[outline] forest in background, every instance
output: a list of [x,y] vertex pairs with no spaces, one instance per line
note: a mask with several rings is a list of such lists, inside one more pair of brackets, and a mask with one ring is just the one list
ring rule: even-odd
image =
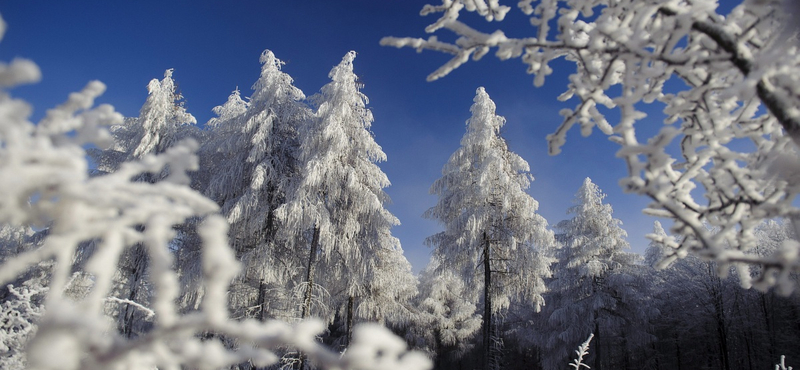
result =
[[[528,162],[511,152],[499,134],[504,123],[484,89],[478,89],[460,148],[450,158],[431,190],[440,200],[425,215],[441,222],[445,230],[427,239],[435,251],[431,266],[416,280],[390,227],[398,222],[385,208],[387,179],[376,164],[386,158],[368,130],[373,121],[353,68],[354,52],[347,53],[319,94],[305,98],[269,50],[262,54],[262,71],[248,100],[235,91],[202,131],[182,106],[170,71],[148,85],[149,96],[138,117],[125,119],[108,106],[91,107],[105,86],[94,81],[35,125],[27,121],[31,107],[4,92],[1,98],[3,261],[0,280],[15,282],[4,294],[3,360],[10,366],[42,369],[124,367],[204,368],[265,366],[375,368],[427,367],[426,359],[375,326],[354,327],[357,322],[377,320],[433,359],[436,368],[565,367],[582,342],[589,345],[585,362],[595,368],[749,368],[771,366],[784,354],[790,364],[797,358],[796,246],[793,221],[794,183],[791,172],[759,177],[765,169],[785,169],[794,158],[795,120],[786,106],[792,86],[774,84],[794,63],[792,57],[754,65],[745,48],[775,52],[763,41],[787,42],[762,3],[745,3],[727,18],[693,14],[689,5],[645,4],[637,9],[650,36],[665,26],[695,47],[667,46],[638,53],[635,40],[610,31],[616,21],[631,25],[625,16],[605,17],[630,8],[607,6],[599,31],[568,10],[559,14],[578,33],[555,44],[532,39],[526,62],[537,64],[538,48],[573,50],[576,62],[597,52],[597,64],[578,64],[586,80],[574,80],[570,88],[582,100],[577,111],[565,112],[564,130],[576,123],[614,133],[632,173],[622,184],[655,200],[649,213],[673,219],[672,234],[655,224],[645,263],[626,251],[625,233],[600,189],[587,178],[567,214],[573,216],[550,227],[535,213],[538,203],[525,193],[530,181]],[[386,43],[469,55],[499,46],[501,57],[520,57],[513,40],[484,37],[451,17],[463,8],[499,18],[509,9],[481,1],[427,10],[449,12],[429,33],[443,27],[464,35],[455,46],[432,40],[386,39]],[[669,125],[645,145],[638,144],[633,130],[638,100],[662,99],[680,123],[680,131]],[[615,82],[632,89],[645,83],[651,94],[614,98],[625,114],[618,125],[611,129],[593,106]],[[32,62],[18,59],[0,71],[3,88],[38,80],[41,74]],[[690,89],[676,95],[652,90],[660,67],[683,78]],[[726,146],[732,136],[756,143],[753,153],[734,152]],[[674,164],[667,143],[682,134],[681,164]],[[644,59],[643,69],[638,76],[617,58]],[[524,11],[539,14],[551,4],[520,3]],[[584,43],[594,37],[626,46],[621,49]],[[702,184],[707,205],[695,202],[691,190]],[[463,62],[460,56],[433,77],[440,77]],[[87,145],[96,168],[88,177]],[[562,131],[550,138],[557,152]],[[699,59],[681,59],[682,53],[699,53]],[[786,56],[795,56],[797,46],[789,46]],[[317,338],[334,350],[319,348]],[[279,322],[299,322],[293,329]],[[610,80],[592,79],[598,72]]]

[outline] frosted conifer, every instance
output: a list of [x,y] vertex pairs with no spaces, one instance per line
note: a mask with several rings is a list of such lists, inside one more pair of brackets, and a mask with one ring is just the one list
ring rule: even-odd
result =
[[237,257],[243,264],[244,271],[236,280],[231,297],[233,308],[239,315],[264,320],[267,316],[289,318],[293,310],[287,285],[298,275],[299,266],[296,254],[286,248],[276,235],[280,226],[274,211],[286,201],[286,193],[289,180],[297,174],[296,158],[298,149],[297,130],[312,114],[303,102],[305,96],[302,91],[293,85],[293,79],[282,70],[283,63],[268,49],[259,56],[262,66],[259,78],[252,86],[253,93],[247,102],[241,99],[239,91],[233,91],[225,104],[214,108],[217,117],[208,122],[212,128],[209,140],[203,149],[204,160],[211,174],[205,193],[220,204],[223,213],[231,225],[230,231]]
[[326,271],[340,271],[342,290],[349,300],[364,294],[365,278],[369,276],[368,263],[382,249],[399,249],[399,241],[391,235],[390,228],[400,222],[384,206],[390,199],[383,189],[391,184],[376,163],[386,160],[386,155],[375,141],[370,128],[374,117],[367,107],[368,99],[360,90],[362,86],[352,69],[356,53],[351,51],[330,72],[331,81],[322,88],[320,93],[312,98],[317,108],[314,116],[300,131],[299,173],[287,198],[288,202],[278,210],[290,239],[300,235],[298,250],[304,250],[306,254],[306,276],[301,308],[301,318],[312,314],[312,294],[317,283],[315,271],[319,263],[332,263]]
[[[437,204],[425,212],[425,217],[438,220],[445,227],[444,231],[429,237],[426,242],[435,248],[434,255],[441,260],[442,266],[460,272],[469,286],[483,287],[484,352],[488,367],[496,365],[495,349],[490,346],[494,337],[492,315],[509,306],[511,300],[517,298],[538,306],[543,303],[541,295],[545,289],[543,278],[549,276],[550,259],[545,257],[547,250],[555,246],[554,235],[547,228],[547,221],[536,213],[538,202],[525,192],[532,179],[527,161],[509,150],[505,141],[499,134],[506,119],[495,114],[495,105],[483,88],[478,88],[471,108],[472,116],[466,123],[467,131],[461,141],[461,147],[452,155],[442,170],[442,177],[434,182],[430,192],[439,196]],[[500,275],[494,271],[504,271]]]
[[[547,349],[543,361],[544,368],[556,368],[568,358],[570,349],[579,345],[589,334],[594,334],[594,343],[598,346],[614,334],[606,332],[621,325],[623,319],[614,313],[622,311],[620,307],[623,294],[620,282],[630,278],[623,275],[628,273],[627,268],[636,262],[636,255],[623,251],[630,247],[626,239],[627,234],[621,227],[621,221],[613,218],[611,205],[602,202],[606,195],[587,177],[575,196],[575,205],[569,208],[568,212],[573,218],[559,222],[556,228],[563,233],[557,236],[565,244],[558,255],[559,262],[554,266],[554,278],[548,286],[552,292],[548,297],[547,321],[547,330],[541,334]],[[591,354],[594,359],[594,368],[600,368],[602,351],[597,349]]]

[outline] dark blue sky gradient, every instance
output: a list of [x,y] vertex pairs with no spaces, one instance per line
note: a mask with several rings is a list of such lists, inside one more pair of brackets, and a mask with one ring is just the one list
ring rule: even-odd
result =
[[[165,69],[175,68],[174,77],[186,100],[186,107],[202,124],[212,117],[211,108],[224,102],[231,91],[238,87],[248,97],[261,69],[257,59],[265,48],[287,63],[284,68],[308,97],[329,81],[327,74],[349,50],[356,50],[355,71],[362,78],[375,120],[372,130],[389,159],[380,165],[394,185],[387,189],[394,202],[388,207],[403,223],[394,230],[416,272],[425,266],[430,252],[423,239],[441,229],[436,222],[422,219],[421,214],[437,200],[427,192],[450,155],[459,145],[476,89],[483,85],[508,121],[503,133],[511,148],[529,162],[536,180],[529,191],[540,203],[540,212],[552,225],[569,216],[565,213],[584,178],[588,176],[606,192],[618,218],[622,220],[634,251],[642,252],[649,242],[643,236],[652,230],[653,219],[640,214],[648,199],[622,194],[617,181],[626,174],[624,163],[614,155],[618,147],[598,132],[584,139],[577,130],[570,132],[562,154],[548,157],[545,136],[555,130],[561,119],[558,110],[576,105],[573,101],[562,103],[555,98],[565,90],[568,74],[575,70],[569,63],[555,63],[556,71],[542,88],[534,88],[525,66],[518,60],[500,62],[491,53],[478,62],[470,62],[442,79],[428,84],[425,77],[449,59],[449,55],[378,46],[382,36],[427,37],[423,28],[435,19],[418,15],[426,0],[323,0],[206,2],[196,1],[57,1],[7,0],[0,3],[0,13],[9,26],[0,46],[0,60],[7,62],[16,56],[32,59],[42,68],[43,80],[38,84],[16,88],[10,93],[34,103],[34,121],[42,117],[46,109],[64,101],[69,93],[78,90],[94,78],[107,84],[108,90],[98,103],[110,103],[125,116],[136,116],[146,97],[146,85],[152,78],[161,78]],[[515,8],[506,22],[487,24],[477,16],[467,20],[489,31],[502,26],[508,35],[527,35],[533,29]],[[657,130],[662,118],[654,113],[651,125]],[[440,39],[452,39],[451,35],[440,33]]]

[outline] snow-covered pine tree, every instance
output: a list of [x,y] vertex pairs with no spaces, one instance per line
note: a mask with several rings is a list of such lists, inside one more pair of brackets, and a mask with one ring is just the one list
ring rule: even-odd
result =
[[[259,238],[265,237],[268,229],[274,226],[274,209],[283,201],[288,181],[295,172],[295,159],[297,147],[297,129],[312,113],[302,104],[305,97],[302,91],[293,85],[293,79],[281,69],[283,63],[269,50],[265,50],[259,59],[262,64],[260,77],[252,87],[254,91],[248,102],[241,100],[238,90],[233,92],[225,104],[214,109],[219,116],[208,123],[213,127],[212,138],[209,142],[212,160],[208,164],[214,168],[206,193],[221,204],[224,213],[232,225],[241,225],[239,238],[255,235]],[[253,245],[243,245],[244,249],[256,247]],[[236,240],[237,243],[249,244],[242,240]]]
[[122,124],[112,126],[110,130],[114,138],[114,143],[110,148],[103,150],[93,150],[89,152],[97,164],[96,171],[100,173],[108,173],[116,171],[122,162],[135,158],[140,158],[148,154],[157,154],[162,153],[175,143],[193,134],[196,122],[196,118],[186,111],[183,100],[183,96],[177,90],[173,76],[173,69],[166,69],[163,80],[152,79],[147,86],[148,95],[141,109],[138,117],[127,117]]
[[[284,63],[269,50],[265,50],[259,58],[262,65],[259,79],[252,86],[254,91],[248,102],[241,99],[238,89],[232,93],[225,104],[214,109],[218,116],[210,121],[211,135],[201,154],[211,174],[205,191],[206,195],[217,201],[231,226],[231,238],[238,258],[243,264],[243,273],[238,277],[231,296],[233,308],[240,316],[256,317],[262,320],[269,316],[286,318],[292,315],[293,305],[286,298],[290,296],[285,290],[287,283],[297,276],[300,268],[296,254],[277,240],[278,221],[274,211],[285,202],[287,187],[291,178],[296,176],[298,171],[296,161],[298,147],[297,130],[312,114],[303,102],[305,96],[302,91],[293,85],[293,79],[280,69]],[[267,300],[270,295],[275,299]]]
[[455,151],[442,169],[442,177],[433,183],[431,193],[439,196],[437,204],[425,212],[424,217],[438,220],[446,229],[427,238],[426,242],[435,248],[434,255],[441,260],[442,267],[453,269],[462,275],[468,286],[483,288],[483,341],[486,369],[495,367],[497,363],[496,348],[492,344],[494,338],[493,315],[510,304],[511,299],[518,298],[540,306],[543,302],[541,294],[546,290],[543,278],[550,276],[549,266],[551,261],[544,252],[556,245],[553,234],[547,227],[547,221],[536,213],[538,202],[525,192],[532,180],[528,163],[518,155],[510,151],[505,141],[499,134],[506,119],[495,114],[495,104],[482,87],[477,89],[471,111],[473,116],[466,121],[467,131],[461,141],[461,147]]
[[569,208],[567,214],[574,214],[573,218],[559,222],[555,227],[562,232],[557,236],[564,244],[559,254],[559,261],[554,267],[554,278],[549,285],[548,306],[546,331],[541,335],[546,344],[542,362],[546,369],[555,369],[567,361],[571,350],[579,345],[589,334],[594,334],[592,357],[594,362],[593,369],[603,369],[603,348],[607,347],[605,343],[614,335],[605,331],[622,326],[625,320],[618,311],[621,297],[620,287],[612,283],[612,275],[626,273],[625,269],[636,262],[636,255],[623,251],[630,247],[626,239],[627,234],[621,227],[621,221],[612,217],[612,206],[603,203],[605,194],[587,177],[575,196],[575,205]]
[[164,78],[160,81],[153,79],[148,85],[148,97],[140,112],[137,125],[142,131],[138,144],[134,147],[132,155],[137,159],[151,153],[162,153],[168,148],[181,139],[179,133],[182,126],[189,124],[196,124],[196,118],[188,113],[183,106],[183,96],[176,90],[176,86],[172,77],[173,69],[167,69],[164,74]]
[[356,53],[352,51],[345,55],[341,63],[333,68],[329,75],[332,81],[323,87],[320,93],[312,98],[317,108],[315,115],[303,128],[300,134],[299,172],[295,179],[286,204],[279,209],[279,215],[286,223],[283,228],[289,238],[301,235],[297,249],[304,251],[306,272],[301,306],[301,317],[324,314],[320,311],[314,312],[312,305],[313,293],[317,284],[315,271],[319,262],[341,264],[337,267],[328,267],[329,271],[342,270],[343,290],[348,300],[364,293],[367,261],[377,251],[383,248],[398,249],[399,243],[389,230],[399,221],[383,207],[390,199],[383,189],[390,184],[387,177],[375,163],[386,160],[386,156],[369,131],[373,118],[367,106],[367,97],[360,91],[361,85],[353,71],[353,63]]
[[[645,264],[649,266],[655,267],[667,256],[671,253],[667,243],[674,242],[674,238],[668,235],[659,221],[654,221],[653,232],[647,236],[652,240],[645,252],[644,259]],[[659,266],[663,268],[668,266]]]
[[[234,155],[221,149],[235,151],[234,137],[240,133],[242,116],[248,111],[249,102],[242,99],[238,86],[228,97],[225,103],[211,109],[216,116],[211,118],[205,125],[204,134],[201,141],[201,147],[198,153],[202,169],[194,174],[194,183],[197,188],[219,203],[223,203],[220,194],[209,194],[212,180],[217,181],[221,179],[220,171],[229,176],[242,174],[235,170],[241,169],[241,165],[233,169],[224,166],[230,164],[231,160],[228,158]],[[229,178],[225,180],[233,181],[235,179]]]
[[[120,165],[126,161],[142,158],[151,154],[161,154],[174,144],[188,137],[197,136],[196,119],[188,113],[183,105],[182,96],[177,90],[172,69],[167,69],[162,80],[152,79],[147,86],[148,95],[141,109],[138,117],[125,118],[123,122],[110,128],[115,143],[105,150],[89,150],[90,154],[96,163],[95,175],[111,173],[117,171]],[[119,263],[117,289],[113,294],[123,302],[136,302],[147,306],[150,294],[145,277],[148,269],[147,255],[140,245],[126,251]],[[131,336],[141,330],[146,314],[129,303],[121,303],[117,306],[119,326],[126,335]],[[169,169],[165,169],[159,174],[148,173],[140,174],[137,180],[153,183],[169,175]],[[83,248],[93,248],[90,244]]]

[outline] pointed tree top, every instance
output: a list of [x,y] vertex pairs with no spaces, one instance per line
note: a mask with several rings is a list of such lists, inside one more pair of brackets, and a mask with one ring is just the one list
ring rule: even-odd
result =
[[342,63],[352,63],[355,58],[357,54],[356,52],[351,50],[343,57]]
[[488,114],[494,115],[496,111],[496,106],[486,91],[484,87],[479,87],[476,91],[476,95],[474,99],[474,103],[470,110],[475,116],[479,115]]
[[469,137],[473,137],[480,142],[485,142],[495,137],[499,134],[500,129],[505,123],[505,118],[496,114],[496,106],[483,87],[479,87],[476,91],[476,95],[474,99],[474,103],[470,109],[472,117],[466,121],[467,128],[467,132],[462,140],[462,145],[466,144],[463,140]]
[[656,220],[657,221],[654,221],[653,229],[653,233],[655,234],[662,235],[667,235],[665,231],[665,230],[660,222]]
[[286,73],[280,70],[285,63],[276,57],[271,50],[267,49],[262,52],[259,60],[262,64],[261,72],[259,79],[251,86],[254,92],[249,101],[260,110],[274,104],[275,99],[285,99],[298,101],[306,98],[301,90],[293,85],[293,79]]
[[138,121],[144,131],[143,136],[133,152],[133,157],[138,158],[155,151],[159,152],[164,149],[158,147],[167,144],[164,139],[173,134],[177,126],[197,123],[196,118],[187,112],[183,105],[181,93],[176,92],[175,82],[172,78],[173,69],[166,69],[163,80],[152,79],[148,85],[148,96],[140,111]]
[[588,177],[586,177],[583,182],[580,188],[576,194],[576,201],[582,204],[601,204],[603,200],[606,196],[598,186]]
[[275,57],[274,53],[271,50],[267,49],[262,52],[259,61],[263,65],[262,70],[268,68],[274,68],[280,70],[284,62]]
[[207,124],[208,126],[213,127],[219,126],[220,124],[246,112],[248,105],[248,103],[242,99],[238,87],[229,96],[226,102],[222,105],[212,108],[212,112],[218,116],[209,120]]
[[355,58],[357,53],[354,51],[349,51],[343,58],[341,62],[330,71],[329,76],[332,80],[337,81],[342,81],[346,79],[351,79],[355,82],[355,76],[353,72],[353,62]]

